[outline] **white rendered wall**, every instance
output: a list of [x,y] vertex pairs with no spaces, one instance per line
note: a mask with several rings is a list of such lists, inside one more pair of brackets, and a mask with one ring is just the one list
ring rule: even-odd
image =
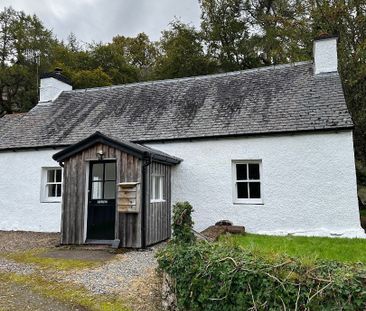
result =
[[52,155],[58,151],[50,149],[50,150],[27,151],[9,152],[0,152],[0,230],[17,230],[47,232],[59,232],[61,219],[61,203],[41,203],[41,197],[40,193],[41,187],[41,179],[42,167],[58,167],[58,163],[52,160]]
[[68,84],[51,77],[49,78],[42,78],[40,82],[40,102],[47,102],[55,100],[61,93],[63,91],[65,91],[72,90],[72,86]]
[[323,73],[336,72],[338,67],[337,48],[337,37],[331,37],[333,38],[322,39],[314,41],[313,52],[314,56],[314,60],[315,74]]
[[[196,229],[201,230],[222,219],[228,219],[239,225],[244,225],[249,232],[272,234],[325,235],[356,237],[363,235],[359,219],[352,137],[352,132],[346,132],[285,136],[271,136],[163,143],[148,145],[176,156],[181,157],[184,161],[172,169],[172,202],[189,200],[195,208],[194,217]],[[51,159],[56,150],[39,150],[35,151],[0,152],[0,230],[21,230],[55,232],[60,231],[61,203],[41,203],[40,195],[42,167],[58,167],[57,163]],[[261,159],[263,167],[263,205],[247,205],[233,204],[232,191],[232,160],[242,160]]]
[[[201,141],[150,144],[148,145],[185,160],[172,170],[172,202],[189,201],[194,207],[195,228],[200,231],[220,220],[225,219],[231,220],[237,225],[244,225],[248,232],[267,234],[325,235],[330,236],[364,237],[364,232],[361,228],[358,207],[352,135],[351,130],[337,133],[329,133],[286,136],[270,136],[211,140]],[[263,205],[249,205],[233,204],[232,191],[232,160],[250,160],[261,159],[263,167]]]

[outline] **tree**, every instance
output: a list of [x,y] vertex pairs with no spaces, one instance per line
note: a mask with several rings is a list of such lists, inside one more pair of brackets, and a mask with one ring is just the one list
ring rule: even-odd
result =
[[222,71],[230,71],[257,67],[261,65],[260,61],[253,44],[250,31],[251,26],[248,15],[245,9],[245,2],[241,0],[199,0],[202,12],[201,19],[201,26],[206,45],[207,45],[209,55],[217,60]]
[[247,13],[251,25],[253,29],[252,37],[254,46],[260,57],[262,62],[266,65],[278,64],[306,60],[311,58],[313,35],[310,22],[307,2],[300,0],[246,0],[244,9]]
[[149,37],[144,33],[140,33],[134,38],[122,36],[118,36],[114,37],[112,42],[130,65],[135,67],[138,71],[140,81],[149,79],[151,75],[153,67],[156,61],[158,54],[158,50],[156,44],[150,41]]
[[65,75],[71,76],[70,77],[73,83],[73,87],[76,88],[87,88],[104,86],[108,86],[113,84],[112,79],[100,68],[96,68],[98,69],[86,70],[81,70],[72,72],[72,71],[68,74]]
[[169,30],[163,31],[161,40],[159,41],[160,54],[157,59],[155,71],[155,78],[164,79],[199,75],[211,73],[215,71],[215,64],[204,52],[204,48],[201,36],[193,27],[184,24],[178,21],[174,21],[171,25]]
[[10,7],[0,12],[0,93],[0,114],[9,113],[16,111],[26,111],[32,107],[37,101],[37,83],[38,79],[37,72],[37,58],[47,58],[50,45],[52,45],[55,41],[50,31],[46,30],[39,19],[35,16],[26,15],[24,12],[18,12]]
[[100,43],[91,46],[89,53],[91,57],[91,68],[96,68],[100,67],[111,79],[114,84],[121,84],[125,83],[138,81],[138,70],[133,66],[129,64],[123,54],[119,50],[115,44],[111,43],[105,45]]

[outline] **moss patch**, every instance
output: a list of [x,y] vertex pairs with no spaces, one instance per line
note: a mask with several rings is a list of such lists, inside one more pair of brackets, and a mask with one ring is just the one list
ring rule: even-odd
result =
[[57,282],[46,280],[39,276],[34,275],[21,275],[10,273],[0,273],[1,280],[5,282],[11,282],[19,284],[26,285],[29,289],[46,297],[58,300],[70,305],[80,307],[86,310],[97,311],[125,311],[129,310],[121,300],[115,297],[104,295],[93,295],[83,288],[74,286],[70,284]]
[[263,255],[269,258],[284,255],[301,258],[304,263],[310,263],[318,259],[350,263],[366,263],[366,239],[360,239],[332,238],[318,237],[268,236],[262,235],[246,234],[246,235],[223,237],[220,242],[232,243],[241,247],[248,249],[254,253],[259,255]]
[[35,249],[31,251],[11,253],[7,255],[6,254],[6,258],[13,260],[17,262],[29,264],[35,264],[41,268],[48,269],[64,270],[83,269],[92,268],[102,264],[102,262],[100,261],[91,260],[71,259],[48,258],[42,256],[46,253],[47,249]]

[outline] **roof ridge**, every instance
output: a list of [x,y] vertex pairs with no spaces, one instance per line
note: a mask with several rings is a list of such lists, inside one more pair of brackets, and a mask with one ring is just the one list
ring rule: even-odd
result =
[[182,81],[203,79],[219,77],[230,76],[257,72],[271,70],[276,70],[284,68],[293,67],[304,65],[313,63],[310,61],[303,61],[301,62],[297,62],[285,64],[266,66],[228,72],[211,74],[194,76],[177,78],[165,79],[155,80],[149,81],[135,82],[123,84],[107,86],[89,88],[79,89],[64,91],[61,93],[66,93],[89,92],[103,90],[114,89],[128,87],[132,87],[138,85],[151,85],[156,84],[169,83],[177,81]]

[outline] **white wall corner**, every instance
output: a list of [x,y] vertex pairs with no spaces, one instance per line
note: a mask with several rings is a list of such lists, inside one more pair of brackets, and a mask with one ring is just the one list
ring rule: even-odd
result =
[[338,39],[335,35],[331,37],[327,37],[316,39],[315,38],[313,46],[314,64],[314,73],[316,74],[336,72],[338,71],[337,43]]

